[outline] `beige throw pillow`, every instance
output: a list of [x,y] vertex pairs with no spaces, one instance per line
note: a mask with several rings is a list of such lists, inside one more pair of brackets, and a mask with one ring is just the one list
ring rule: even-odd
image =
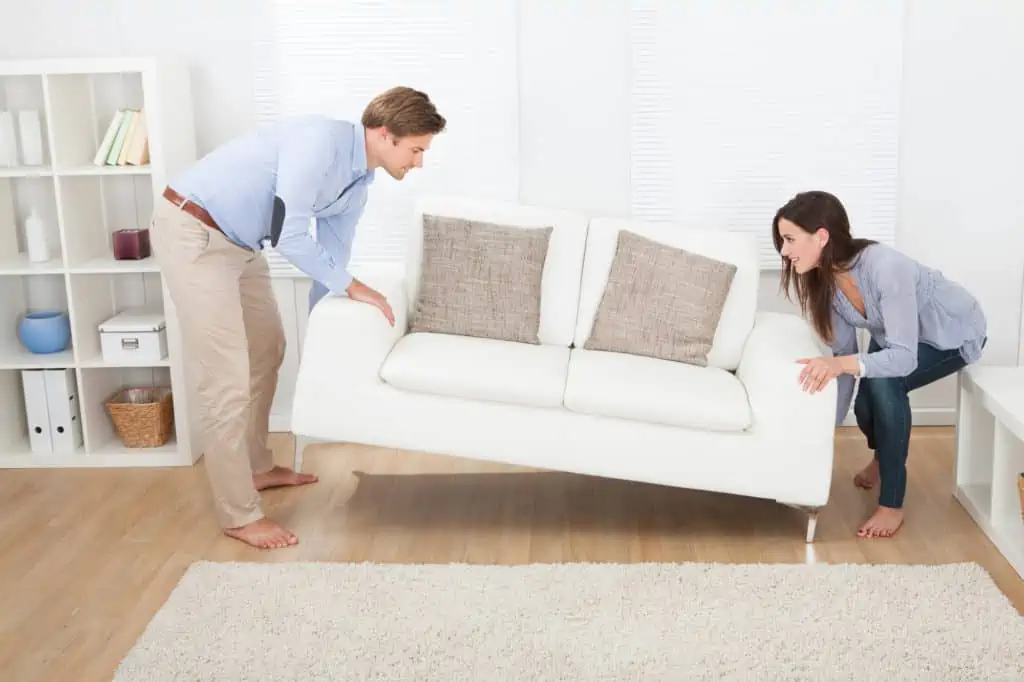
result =
[[627,230],[619,232],[616,251],[590,336],[583,348],[633,354],[705,366],[731,285],[737,270],[736,266],[663,244]]
[[421,273],[417,300],[410,324],[410,332],[433,332],[538,344],[542,276],[553,226],[527,228],[425,214],[423,218],[423,243]]

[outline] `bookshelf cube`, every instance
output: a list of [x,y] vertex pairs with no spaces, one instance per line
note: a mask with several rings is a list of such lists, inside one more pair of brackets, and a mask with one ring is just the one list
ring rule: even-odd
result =
[[88,452],[109,457],[120,456],[139,459],[174,453],[178,447],[175,437],[159,448],[126,448],[118,437],[115,427],[106,410],[105,401],[121,388],[171,386],[170,368],[83,368],[80,372],[80,380],[83,420],[85,426],[85,446]]
[[[52,178],[32,177],[0,177],[0,275],[40,273],[61,273],[63,268],[61,235],[59,230],[55,190]],[[35,262],[30,260],[27,230],[29,216],[33,213],[38,216],[44,229],[49,257],[47,261]]]
[[117,111],[123,107],[139,111],[146,109],[141,72],[52,74],[46,82],[53,113],[54,160],[58,173],[90,172],[99,147]]
[[0,324],[3,332],[0,336],[0,369],[17,369],[37,367],[73,367],[74,333],[66,350],[57,353],[35,354],[23,346],[18,334],[18,326],[23,316],[32,312],[55,311],[68,312],[68,302],[65,278],[60,274],[7,275],[0,278],[3,287],[0,293]]
[[0,173],[29,174],[48,171],[50,164],[50,149],[47,125],[47,110],[44,93],[44,84],[41,74],[15,73],[0,74]]
[[148,228],[154,204],[152,181],[149,176],[83,176],[61,177],[60,182],[61,203],[65,206],[74,206],[75,210],[64,214],[65,238],[68,248],[68,265],[72,272],[104,271],[110,269],[139,269],[148,270],[156,267],[154,260],[119,262],[114,260],[113,233],[118,230]]
[[[159,272],[120,272],[106,273],[72,274],[72,301],[75,312],[73,332],[77,341],[77,361],[82,367],[109,366],[102,358],[99,325],[117,314],[127,310],[143,308],[156,313],[165,314],[161,278]],[[160,360],[157,365],[169,364]]]

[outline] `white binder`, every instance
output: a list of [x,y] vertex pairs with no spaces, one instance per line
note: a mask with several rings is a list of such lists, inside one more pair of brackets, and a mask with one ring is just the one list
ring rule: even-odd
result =
[[18,118],[21,147],[22,163],[27,166],[39,166],[43,164],[42,127],[39,110],[28,109],[18,111]]
[[19,165],[18,160],[18,152],[14,121],[14,113],[8,110],[0,111],[0,167],[14,167]]
[[22,370],[23,389],[28,426],[30,447],[33,453],[40,454],[48,454],[53,452],[53,445],[46,388],[43,370]]
[[53,452],[59,454],[73,454],[83,443],[80,413],[75,376],[73,369],[44,369],[44,379],[48,409]]

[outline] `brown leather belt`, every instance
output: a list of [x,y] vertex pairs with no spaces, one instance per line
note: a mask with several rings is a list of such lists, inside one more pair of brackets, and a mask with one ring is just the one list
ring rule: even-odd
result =
[[197,204],[180,195],[168,185],[163,192],[163,197],[171,202],[184,212],[194,217],[209,227],[218,231],[223,232],[207,211]]

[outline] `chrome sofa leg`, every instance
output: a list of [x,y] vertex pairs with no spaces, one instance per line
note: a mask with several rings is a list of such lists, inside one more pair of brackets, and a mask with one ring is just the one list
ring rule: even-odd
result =
[[817,509],[812,509],[807,511],[808,515],[807,525],[806,542],[809,544],[814,542],[818,518],[819,513]]
[[807,521],[805,541],[808,544],[813,543],[815,539],[820,507],[815,507],[785,503],[781,503],[787,506],[799,510],[807,514]]

